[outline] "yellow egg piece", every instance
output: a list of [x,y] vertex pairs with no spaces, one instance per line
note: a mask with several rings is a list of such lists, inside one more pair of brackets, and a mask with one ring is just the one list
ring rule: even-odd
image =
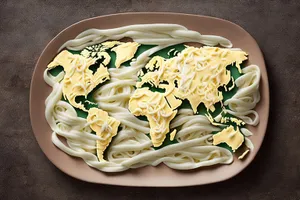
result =
[[137,50],[140,45],[141,44],[139,44],[135,42],[125,42],[127,43],[122,43],[119,45],[111,49],[116,53],[116,60],[115,64],[116,68],[118,68],[122,65],[121,64],[133,58]]
[[175,111],[169,106],[165,98],[164,94],[157,92],[153,92],[148,89],[150,88],[138,88],[131,97],[129,101],[129,108],[130,112],[136,116],[146,116],[149,122],[150,128],[150,136],[154,147],[158,147],[162,144],[166,137],[166,134],[170,131],[169,126],[171,120],[176,116],[177,110]]
[[90,125],[91,129],[97,133],[95,134],[101,138],[101,139],[96,141],[97,154],[99,161],[103,161],[104,160],[103,155],[104,152],[110,143],[113,137],[117,134],[118,126],[120,125],[120,121],[119,121],[112,117],[109,117],[108,113],[100,109],[96,108],[90,108],[88,112],[87,121]]
[[182,104],[182,100],[176,98],[174,94],[174,90],[176,90],[175,86],[173,85],[161,84],[160,83],[159,88],[164,89],[166,90],[164,94],[165,97],[169,105],[173,110],[177,108]]
[[115,47],[114,46],[122,44],[122,42],[118,41],[108,41],[101,43],[102,47],[101,51],[103,49],[107,50],[105,49],[108,49]]
[[120,68],[121,64],[133,58],[140,44],[139,44],[135,42],[129,42],[111,41],[107,41],[100,44],[98,44],[86,47],[83,51],[82,49],[81,55],[87,58],[91,57],[92,58],[101,58],[103,55],[106,59],[107,55],[110,58],[109,54],[106,52],[109,48],[110,49],[116,53],[116,59],[115,64],[116,68]]
[[213,111],[215,110],[214,104],[220,102],[223,98],[222,93],[217,90],[221,86],[226,86],[231,79],[231,72],[225,68],[234,63],[241,73],[240,64],[247,59],[247,55],[244,51],[236,50],[224,49],[216,47],[203,47],[199,48],[193,47],[188,47],[176,56],[170,59],[165,59],[158,56],[153,57],[145,67],[149,72],[142,76],[141,81],[136,84],[137,87],[142,87],[143,83],[148,83],[153,86],[160,87],[159,85],[164,82],[168,82],[174,96],[181,99],[188,99],[195,114],[197,112],[197,108],[200,103],[203,103],[208,110]]
[[110,79],[108,69],[104,66],[110,62],[110,56],[105,52],[101,54],[105,58],[94,74],[92,70],[88,69],[91,65],[95,64],[96,60],[92,58],[87,58],[81,55],[77,55],[73,54],[66,50],[64,50],[57,55],[51,63],[49,63],[48,68],[51,69],[57,66],[63,66],[65,73],[63,80],[63,93],[64,97],[68,100],[71,105],[84,111],[87,111],[83,104],[75,102],[75,98],[78,96],[83,96],[87,97],[88,94],[98,85]]
[[224,142],[225,143],[229,145],[233,151],[234,152],[241,146],[244,141],[244,137],[242,133],[238,130],[240,129],[234,130],[234,126],[229,126],[218,133],[213,135],[213,145],[217,145]]
[[177,130],[176,129],[174,130],[170,133],[170,139],[172,142],[175,138],[175,137]]

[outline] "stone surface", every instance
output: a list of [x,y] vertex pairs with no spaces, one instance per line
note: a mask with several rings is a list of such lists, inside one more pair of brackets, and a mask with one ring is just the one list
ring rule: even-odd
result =
[[[0,144],[1,148],[0,167],[0,199],[140,199],[207,199],[237,199],[262,200],[277,199],[300,200],[300,152],[299,148],[300,138],[300,108],[299,104],[300,90],[299,82],[300,68],[300,4],[297,0],[291,1],[286,0],[269,2],[265,1],[194,1],[190,0],[180,1],[145,1],[127,0],[105,1],[76,1],[70,0],[61,2],[47,0],[43,1],[35,0],[18,1],[14,0],[0,0],[0,96]],[[72,178],[59,171],[44,155],[40,149],[33,135],[30,124],[28,105],[31,76],[36,62],[45,45],[60,31],[71,24],[83,19],[100,15],[132,11],[168,11],[207,15],[223,18],[239,24],[244,28],[256,39],[264,54],[268,70],[271,93],[271,106],[269,122],[266,137],[261,149],[252,164],[237,176],[227,181],[210,185],[181,188],[135,188],[90,184]]]

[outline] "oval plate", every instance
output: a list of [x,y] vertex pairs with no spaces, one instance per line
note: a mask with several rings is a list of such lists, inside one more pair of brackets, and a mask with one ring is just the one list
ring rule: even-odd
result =
[[[203,16],[172,13],[124,13],[97,17],[81,21],[67,28],[57,35],[46,47],[42,53],[35,67],[32,79],[30,91],[30,115],[33,132],[41,148],[52,163],[65,173],[75,178],[89,182],[115,185],[134,186],[154,186],[158,187],[175,186],[185,186],[207,184],[222,181],[231,178],[243,170],[253,160],[261,145],[264,137],[268,121],[269,107],[269,90],[267,73],[262,53],[258,45],[251,35],[239,26],[228,21],[216,18]],[[171,23],[180,24],[192,30],[200,32],[201,34],[218,35],[225,37],[232,41],[234,47],[240,48],[249,54],[249,59],[247,64],[257,64],[260,68],[262,77],[260,86],[261,100],[255,109],[259,114],[260,118],[260,122],[257,127],[248,127],[254,134],[251,138],[255,148],[243,161],[235,159],[231,165],[219,165],[210,167],[206,167],[188,171],[183,171],[173,170],[162,164],[156,167],[149,166],[137,169],[133,169],[119,173],[104,173],[90,167],[81,159],[70,156],[57,148],[51,141],[51,130],[45,118],[45,99],[49,95],[52,88],[47,85],[43,78],[43,73],[47,65],[55,56],[60,46],[68,40],[75,38],[80,33],[91,28],[106,29],[135,24],[144,24],[147,23]]]

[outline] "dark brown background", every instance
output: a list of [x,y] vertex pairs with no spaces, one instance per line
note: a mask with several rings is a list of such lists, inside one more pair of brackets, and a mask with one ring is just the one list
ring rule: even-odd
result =
[[[271,1],[267,3],[260,1],[192,1],[188,0],[182,1],[137,1],[133,0],[101,1],[70,1],[57,2],[49,0],[43,1],[34,0],[18,1],[6,1],[0,0],[0,148],[0,199],[148,199],[223,199],[241,199],[262,200],[277,199],[300,200],[300,194],[300,126],[299,107],[300,88],[299,83],[300,69],[300,2],[294,1]],[[80,181],[70,177],[59,171],[45,156],[40,149],[33,135],[30,124],[28,105],[31,76],[36,62],[41,52],[48,42],[64,28],[82,19],[100,15],[131,11],[167,11],[206,15],[223,18],[236,23],[243,27],[256,39],[264,54],[268,70],[271,93],[270,117],[266,137],[261,149],[251,165],[240,174],[227,181],[210,185],[181,188],[144,188],[122,187],[92,184]]]

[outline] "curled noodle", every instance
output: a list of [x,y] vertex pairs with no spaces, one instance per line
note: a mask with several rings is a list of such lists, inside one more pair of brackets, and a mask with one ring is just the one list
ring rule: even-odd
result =
[[[246,66],[242,71],[244,74],[238,78],[235,82],[238,89],[235,95],[231,98],[225,101],[224,104],[229,106],[229,110],[225,110],[229,113],[242,119],[247,124],[256,126],[259,121],[259,116],[257,112],[253,110],[257,103],[260,101],[259,84],[261,74],[258,66],[254,65]],[[249,116],[251,113],[254,117]]]

